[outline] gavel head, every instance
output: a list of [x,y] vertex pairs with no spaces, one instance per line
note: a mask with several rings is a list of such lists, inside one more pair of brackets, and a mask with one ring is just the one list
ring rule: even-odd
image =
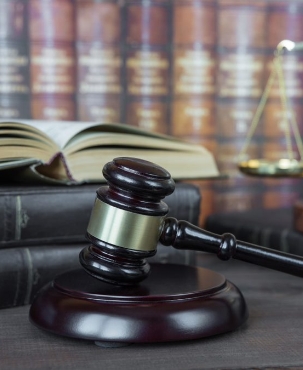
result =
[[104,166],[103,174],[109,185],[98,188],[96,197],[87,230],[87,238],[92,243],[80,252],[80,261],[85,270],[94,277],[107,282],[122,285],[136,284],[148,276],[150,267],[145,258],[153,256],[155,253],[163,225],[164,218],[168,211],[168,206],[161,200],[166,196],[172,193],[175,187],[174,181],[166,170],[155,164],[141,159],[121,157],[115,159]]

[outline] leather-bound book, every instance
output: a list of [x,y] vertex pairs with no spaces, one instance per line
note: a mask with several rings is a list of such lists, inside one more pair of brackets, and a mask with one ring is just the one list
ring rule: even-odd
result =
[[216,126],[214,120],[214,103],[216,62],[215,49],[217,40],[216,33],[216,18],[217,14],[216,1],[208,0],[175,0],[173,3],[173,17],[172,46],[173,50],[172,61],[172,88],[171,119],[171,131],[173,135],[194,140],[198,138],[203,139],[214,140],[216,133]]
[[0,25],[0,118],[30,118],[30,100],[29,77],[29,60],[28,39],[27,16],[27,8],[28,4],[27,0],[2,0],[0,3],[0,12],[1,16]]
[[33,247],[25,247],[5,249],[0,249],[0,309],[8,308],[30,304],[37,293],[41,288],[53,279],[56,275],[72,269],[79,268],[80,266],[78,254],[86,244],[56,244],[46,246],[42,245]]
[[75,22],[73,0],[29,0],[29,29],[30,41],[31,99],[32,119],[55,120],[76,120],[75,92],[76,85],[75,70]]
[[[27,246],[51,245],[57,243],[74,243],[85,242],[85,235],[96,194],[99,184],[78,186],[60,186],[48,185],[40,186],[0,185],[0,249]],[[177,183],[175,192],[164,200],[170,208],[169,215],[198,225],[201,197],[198,187],[187,183]]]
[[[229,210],[231,196],[238,201],[234,204],[235,209],[242,210],[257,205],[256,199],[260,199],[262,185],[261,181],[241,175],[238,169],[239,157],[264,88],[264,80],[266,56],[266,28],[267,16],[265,0],[258,0],[253,2],[246,0],[218,0],[218,14],[217,72],[216,91],[216,121],[218,132],[217,159],[221,172],[229,174],[229,181],[215,184],[217,194],[216,199],[215,209],[219,211]],[[259,158],[262,132],[259,125],[246,151],[244,158]]]
[[125,76],[125,120],[128,124],[140,127],[154,132],[165,133],[169,133],[169,105],[170,83],[170,64],[171,56],[170,52],[171,6],[172,0],[125,0],[124,15],[125,25],[125,36],[124,41],[125,57],[125,68],[124,72]]
[[76,37],[77,71],[77,106],[78,118],[80,121],[115,122],[122,122],[121,96],[122,92],[122,78],[121,74],[122,62],[122,52],[121,48],[122,36],[122,12],[121,1],[117,0],[76,0]]

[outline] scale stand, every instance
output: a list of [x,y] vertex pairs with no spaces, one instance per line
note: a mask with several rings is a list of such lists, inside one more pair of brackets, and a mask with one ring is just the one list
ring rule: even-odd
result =
[[[303,177],[303,146],[302,141],[294,113],[290,108],[285,86],[285,79],[282,66],[282,59],[284,51],[298,50],[303,49],[303,42],[299,43],[295,43],[289,40],[283,40],[278,45],[275,52],[275,56],[273,62],[273,68],[268,80],[250,127],[243,146],[241,152],[240,150],[238,167],[240,171],[247,175],[255,176],[278,177]],[[244,161],[240,159],[245,156],[251,139],[258,125],[271,89],[277,76],[279,83],[281,104],[285,112],[290,112],[290,123],[287,117],[287,123],[285,131],[285,137],[287,148],[288,158],[282,158],[277,161],[271,161],[267,159],[252,159]],[[292,129],[298,150],[300,154],[300,159],[298,160],[293,157],[291,138],[291,129]]]

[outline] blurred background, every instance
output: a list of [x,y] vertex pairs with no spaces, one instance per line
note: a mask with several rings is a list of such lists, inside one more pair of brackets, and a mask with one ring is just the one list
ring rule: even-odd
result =
[[[275,48],[280,41],[287,39],[297,42],[303,41],[303,2],[299,0],[278,1],[274,0],[22,0],[0,0],[0,119],[26,119],[113,122],[120,122],[156,132],[172,135],[206,147],[214,154],[221,172],[229,175],[228,179],[212,181],[195,181],[201,190],[202,198],[201,227],[208,215],[217,212],[258,208],[278,208],[291,205],[301,194],[301,179],[250,178],[241,174],[237,166],[237,159],[259,102],[270,72]],[[248,148],[247,157],[277,159],[285,157],[285,122],[289,113],[283,110],[279,96],[278,86],[274,85],[255,134]],[[287,94],[296,117],[301,135],[303,128],[303,54],[299,51],[286,53],[283,60]]]

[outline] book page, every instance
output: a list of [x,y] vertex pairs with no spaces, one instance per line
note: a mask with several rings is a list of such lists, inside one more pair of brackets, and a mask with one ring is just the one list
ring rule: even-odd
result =
[[63,149],[69,140],[74,136],[83,130],[92,127],[99,125],[93,122],[88,123],[84,122],[62,121],[50,121],[28,120],[14,120],[14,122],[18,122],[27,124],[36,128],[43,132],[51,138],[52,138],[55,143],[62,149]]
[[[135,127],[128,125],[119,123],[115,124],[74,121],[50,121],[28,120],[14,120],[13,122],[26,124],[33,127],[38,130],[42,131],[46,135],[62,150],[69,144],[74,142],[76,140],[85,140],[86,135],[85,130],[93,128],[95,133],[102,133],[113,134],[112,138],[117,133],[121,134],[123,133],[131,135],[141,136],[142,138],[150,138],[159,139],[164,143],[170,142],[172,146],[174,142],[178,146],[182,146],[188,150],[197,150],[198,146],[187,143],[179,139],[174,137],[151,132]],[[144,140],[141,146],[145,145]],[[81,137],[77,137],[80,133]],[[86,133],[89,135],[92,133]]]

